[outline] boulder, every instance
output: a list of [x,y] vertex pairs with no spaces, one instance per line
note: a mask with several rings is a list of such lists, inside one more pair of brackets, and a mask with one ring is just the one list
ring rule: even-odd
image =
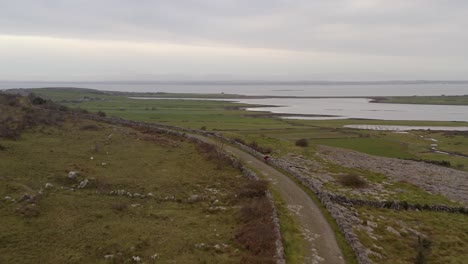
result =
[[77,188],[80,189],[82,189],[86,187],[89,182],[89,180],[87,179],[83,180],[79,183],[79,184]]
[[75,179],[79,176],[79,172],[77,171],[70,171],[68,174],[68,178],[71,179]]
[[188,202],[193,203],[197,202],[202,200],[202,197],[199,195],[192,195],[188,198]]

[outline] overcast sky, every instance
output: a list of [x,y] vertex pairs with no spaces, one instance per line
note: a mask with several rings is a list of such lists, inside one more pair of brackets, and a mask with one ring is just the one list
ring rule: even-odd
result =
[[4,0],[0,0],[0,80],[147,80],[170,79],[344,80],[437,79],[468,79],[468,0],[232,0]]

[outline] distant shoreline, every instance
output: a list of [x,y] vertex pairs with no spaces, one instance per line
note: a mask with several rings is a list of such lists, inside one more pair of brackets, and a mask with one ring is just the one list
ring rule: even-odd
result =
[[35,89],[57,89],[73,91],[85,91],[100,94],[114,95],[130,97],[178,99],[220,99],[224,100],[253,99],[310,99],[349,98],[362,98],[369,99],[371,103],[405,104],[445,105],[468,105],[468,94],[460,95],[426,96],[422,95],[408,96],[294,96],[272,95],[248,95],[221,93],[178,93],[156,92],[134,92],[112,91],[105,91],[86,88],[64,87],[48,87],[46,88],[24,88],[6,89],[5,91],[16,93],[26,93]]
[[143,81],[126,80],[118,81],[29,81],[7,80],[0,80],[0,83],[32,83],[39,84],[37,83],[60,84],[119,84],[152,85],[229,85],[407,85],[430,84],[468,84],[468,80],[394,80],[372,81],[338,81],[320,80],[316,81],[310,80],[284,81],[246,80],[196,80],[192,81],[188,80],[178,81],[179,80]]

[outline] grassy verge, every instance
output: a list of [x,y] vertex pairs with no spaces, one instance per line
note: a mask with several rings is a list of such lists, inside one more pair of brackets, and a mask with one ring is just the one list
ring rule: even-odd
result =
[[294,218],[288,208],[281,196],[275,188],[270,186],[270,190],[274,199],[280,221],[281,232],[285,251],[286,259],[287,263],[295,264],[299,264],[304,263],[305,255],[305,246],[304,237],[301,230],[300,226]]

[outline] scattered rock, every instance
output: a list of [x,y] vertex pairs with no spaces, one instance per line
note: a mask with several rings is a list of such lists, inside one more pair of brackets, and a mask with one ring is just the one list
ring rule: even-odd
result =
[[25,217],[36,217],[40,215],[40,212],[36,205],[37,204],[26,204],[16,209],[16,212],[24,216]]
[[24,194],[19,200],[19,202],[26,202],[31,204],[35,204],[38,200],[40,196],[41,195],[34,195]]
[[228,246],[229,245],[223,244],[215,244],[213,247],[214,250],[218,253],[220,253],[225,252],[225,251]]
[[127,192],[124,190],[118,190],[114,192],[116,193],[116,194],[120,196],[122,196]]
[[155,259],[159,258],[159,255],[156,253],[153,255],[149,257],[153,260],[157,260]]
[[387,226],[386,230],[398,236],[401,236],[399,232],[397,230],[390,226]]
[[114,255],[112,254],[107,254],[109,255],[105,255],[104,258],[110,260],[108,259],[113,259],[114,257]]
[[89,180],[87,179],[83,180],[79,183],[79,184],[77,188],[80,189],[82,189],[86,187],[89,182]]
[[195,248],[200,249],[204,249],[208,246],[204,243],[197,243],[199,244],[195,244]]
[[202,200],[202,197],[199,195],[192,195],[188,198],[188,202],[193,203],[197,202]]
[[53,186],[53,184],[49,183],[46,183],[45,186],[46,189],[54,187]]
[[132,259],[133,261],[138,263],[141,262],[142,258],[138,256],[132,256]]
[[367,220],[366,222],[367,226],[374,228],[377,228],[378,226],[378,224],[374,222]]
[[223,206],[212,206],[208,208],[209,213],[210,212],[225,211],[227,210],[227,208]]
[[214,249],[217,251],[221,251],[221,246],[217,244],[215,246],[214,244]]
[[77,171],[70,171],[68,174],[68,178],[71,179],[75,179],[79,176],[79,172]]
[[94,160],[94,157],[90,157],[90,160]]

